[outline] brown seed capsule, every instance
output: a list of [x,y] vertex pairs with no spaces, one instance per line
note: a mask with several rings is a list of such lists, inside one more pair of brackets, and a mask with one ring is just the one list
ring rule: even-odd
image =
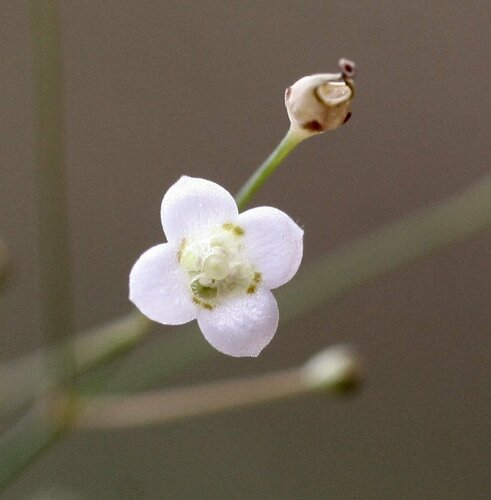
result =
[[355,64],[347,60],[341,60],[340,65],[343,73],[331,74],[317,74],[303,77],[285,91],[285,102],[292,129],[307,135],[312,135],[335,129],[341,126],[349,119],[351,103],[354,96],[354,85],[351,77],[354,73]]

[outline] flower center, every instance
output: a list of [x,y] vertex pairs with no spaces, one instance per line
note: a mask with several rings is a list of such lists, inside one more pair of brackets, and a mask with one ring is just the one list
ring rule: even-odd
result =
[[243,293],[254,293],[261,279],[261,274],[255,271],[245,255],[243,241],[244,230],[240,227],[229,223],[225,223],[208,237],[191,241],[183,240],[178,255],[179,262],[188,275],[190,289],[194,302],[207,309],[213,309],[220,300],[232,294]]

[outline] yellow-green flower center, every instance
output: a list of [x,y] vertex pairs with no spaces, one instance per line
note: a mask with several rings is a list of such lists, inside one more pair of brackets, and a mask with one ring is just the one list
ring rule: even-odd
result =
[[214,231],[207,237],[198,238],[190,241],[183,240],[178,255],[179,262],[188,275],[190,291],[194,302],[207,309],[213,309],[218,302],[231,294],[246,293],[255,293],[257,287],[261,280],[261,274],[255,270],[249,261],[244,250],[244,229],[230,223],[225,223]]

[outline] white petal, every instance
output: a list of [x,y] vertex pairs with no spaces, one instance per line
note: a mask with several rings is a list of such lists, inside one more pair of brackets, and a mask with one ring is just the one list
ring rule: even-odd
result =
[[180,241],[185,237],[202,232],[206,232],[208,228],[228,222],[234,222],[238,213],[237,206],[231,194],[222,187],[215,183],[204,179],[183,176],[168,190],[164,196],[161,207],[161,215],[162,225],[168,241]]
[[198,323],[205,338],[213,347],[225,354],[237,357],[243,357],[247,356],[254,357],[258,355],[265,346],[269,344],[277,329],[279,316],[276,300],[268,289],[262,288],[255,293],[233,297],[210,311],[201,309],[198,314]]
[[193,303],[191,294],[187,286],[186,277],[183,271],[177,263],[177,245],[167,243],[152,247],[141,255],[132,268],[129,279],[130,299],[144,315],[155,321],[165,324],[176,325],[186,323],[196,318],[197,312],[197,306]]
[[263,276],[265,286],[270,289],[278,287],[289,281],[296,273],[302,260],[303,248],[303,231],[290,217],[280,210],[270,207],[258,207],[240,214],[237,220],[237,225],[244,229],[244,245],[250,261]]

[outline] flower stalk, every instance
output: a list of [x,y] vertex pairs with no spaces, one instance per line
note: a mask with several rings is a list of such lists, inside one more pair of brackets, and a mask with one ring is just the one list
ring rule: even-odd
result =
[[[151,324],[149,320],[137,312],[133,312],[124,317],[113,321],[67,340],[69,348],[73,355],[75,374],[79,376],[93,368],[106,363],[130,350],[149,334]],[[54,389],[61,382],[50,377],[42,377],[46,360],[54,357],[59,348],[55,345],[34,352],[0,366],[0,416],[6,414],[27,402],[35,396],[43,394]]]
[[258,168],[238,192],[235,197],[238,206],[240,210],[244,209],[249,203],[256,193],[284,160],[306,137],[303,133],[293,129],[289,129],[285,136],[274,150]]
[[287,321],[312,310],[356,288],[388,274],[454,244],[470,239],[483,231],[491,229],[491,175],[490,173],[462,191],[391,223],[339,248],[302,271],[290,285],[284,289],[279,297],[280,307],[283,305],[282,321]]
[[0,491],[2,491],[34,461],[39,456],[61,437],[70,427],[73,414],[71,410],[72,406],[70,399],[54,402],[47,394],[37,401],[33,408],[6,432],[2,436],[0,440]]
[[307,392],[301,370],[297,368],[275,373],[253,377],[222,381],[210,384],[201,384],[189,387],[139,393],[126,396],[94,396],[81,401],[80,416],[74,426],[79,429],[110,429],[161,424],[186,418],[211,414],[251,405],[268,402],[295,396]]
[[112,429],[160,424],[191,417],[201,416],[294,397],[314,391],[321,391],[331,395],[339,395],[354,388],[361,379],[358,356],[346,346],[329,348],[313,357],[303,366],[262,375],[197,385],[185,388],[169,389],[124,396],[97,396],[81,400],[82,408],[75,423],[75,429]]

